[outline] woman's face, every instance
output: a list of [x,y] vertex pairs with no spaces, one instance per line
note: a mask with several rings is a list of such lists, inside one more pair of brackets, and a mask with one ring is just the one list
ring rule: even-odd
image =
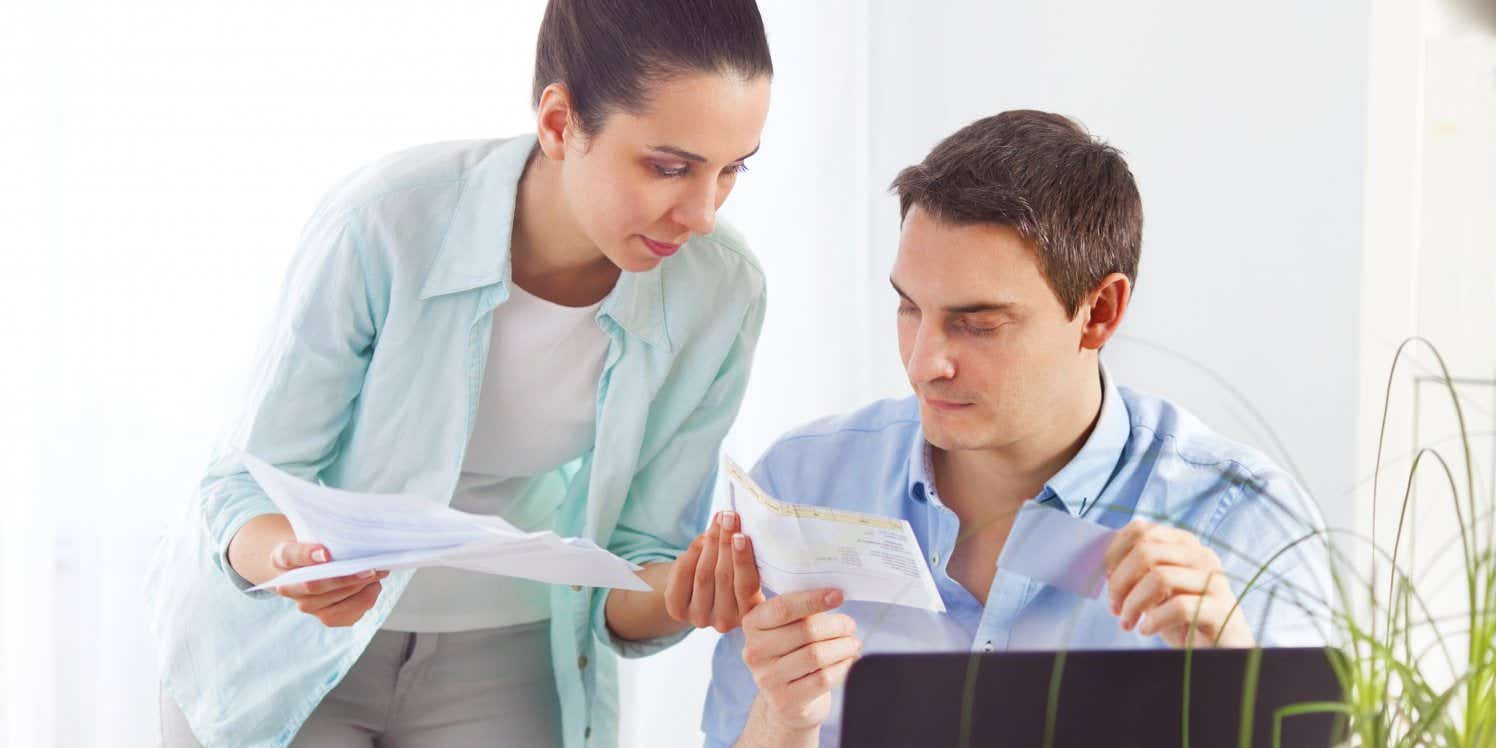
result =
[[566,137],[565,156],[561,163],[561,188],[578,229],[609,260],[625,272],[646,272],[677,251],[689,237],[713,232],[716,212],[732,190],[748,156],[756,152],[769,105],[770,82],[766,76],[745,81],[734,75],[694,72],[653,85],[647,113],[616,112],[609,115],[598,132],[587,138]]

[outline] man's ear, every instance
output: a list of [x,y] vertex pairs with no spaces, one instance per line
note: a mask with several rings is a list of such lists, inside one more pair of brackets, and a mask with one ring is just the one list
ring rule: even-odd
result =
[[1113,335],[1121,324],[1130,300],[1131,283],[1123,273],[1112,273],[1104,278],[1088,296],[1079,313],[1085,316],[1082,327],[1081,347],[1086,349],[1099,350]]
[[548,158],[554,161],[561,161],[565,159],[568,142],[578,139],[577,131],[573,126],[573,110],[568,90],[562,83],[552,83],[543,90],[537,109],[537,132],[540,150]]

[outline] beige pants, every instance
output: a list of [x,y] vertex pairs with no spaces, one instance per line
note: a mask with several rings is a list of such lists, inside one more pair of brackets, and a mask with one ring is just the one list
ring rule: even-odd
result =
[[[441,748],[447,746],[561,746],[560,714],[550,658],[548,622],[513,627],[441,634],[379,631],[345,678],[322,701],[296,735],[292,748]],[[176,704],[162,692],[162,737],[166,748],[200,748]]]

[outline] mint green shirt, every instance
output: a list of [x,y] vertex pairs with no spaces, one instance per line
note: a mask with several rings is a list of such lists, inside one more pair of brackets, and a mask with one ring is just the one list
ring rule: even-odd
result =
[[[272,592],[253,593],[225,560],[226,545],[245,521],[277,510],[235,456],[242,449],[302,477],[358,491],[414,493],[447,503],[453,493],[474,424],[495,310],[510,294],[509,242],[518,183],[535,138],[433,144],[398,153],[355,173],[333,189],[309,221],[285,283],[283,297],[257,362],[242,415],[231,428],[193,496],[161,542],[149,569],[147,590],[163,686],[176,700],[204,745],[285,746],[328,691],[346,674],[396,603],[412,572],[392,572],[376,605],[353,627],[330,629]],[[738,234],[721,223],[713,234],[694,237],[675,255],[647,273],[624,273],[595,316],[611,341],[596,396],[597,435],[591,451],[535,481],[558,505],[554,530],[584,537],[637,564],[677,557],[705,524],[720,444],[740,406],[765,309],[764,274]],[[551,587],[551,647],[567,748],[616,745],[618,712],[615,654],[645,656],[685,636],[635,642],[613,639],[603,621],[607,589]]]

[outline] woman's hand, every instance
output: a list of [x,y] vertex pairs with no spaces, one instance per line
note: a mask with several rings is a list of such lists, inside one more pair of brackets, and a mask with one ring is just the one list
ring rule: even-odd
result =
[[[299,610],[315,617],[328,627],[346,627],[357,623],[376,601],[382,589],[381,580],[388,576],[389,571],[366,571],[359,574],[275,587],[277,593],[296,602]],[[271,553],[271,564],[283,572],[332,560],[324,545],[294,542],[279,543]]]
[[[245,523],[230,542],[227,555],[230,564],[239,575],[256,586],[268,581],[291,569],[331,561],[331,554],[324,545],[297,542],[286,516],[279,514],[269,514],[256,517]],[[349,626],[357,622],[376,600],[382,588],[380,581],[388,575],[387,571],[372,572],[284,586],[276,588],[277,593],[296,602],[300,610],[316,617],[329,627]]]
[[717,513],[708,529],[694,540],[686,552],[675,561],[668,578],[665,594],[666,609],[671,619],[700,628],[710,626],[723,634],[738,627],[745,615],[764,600],[750,539],[739,531],[738,517],[733,511]]

